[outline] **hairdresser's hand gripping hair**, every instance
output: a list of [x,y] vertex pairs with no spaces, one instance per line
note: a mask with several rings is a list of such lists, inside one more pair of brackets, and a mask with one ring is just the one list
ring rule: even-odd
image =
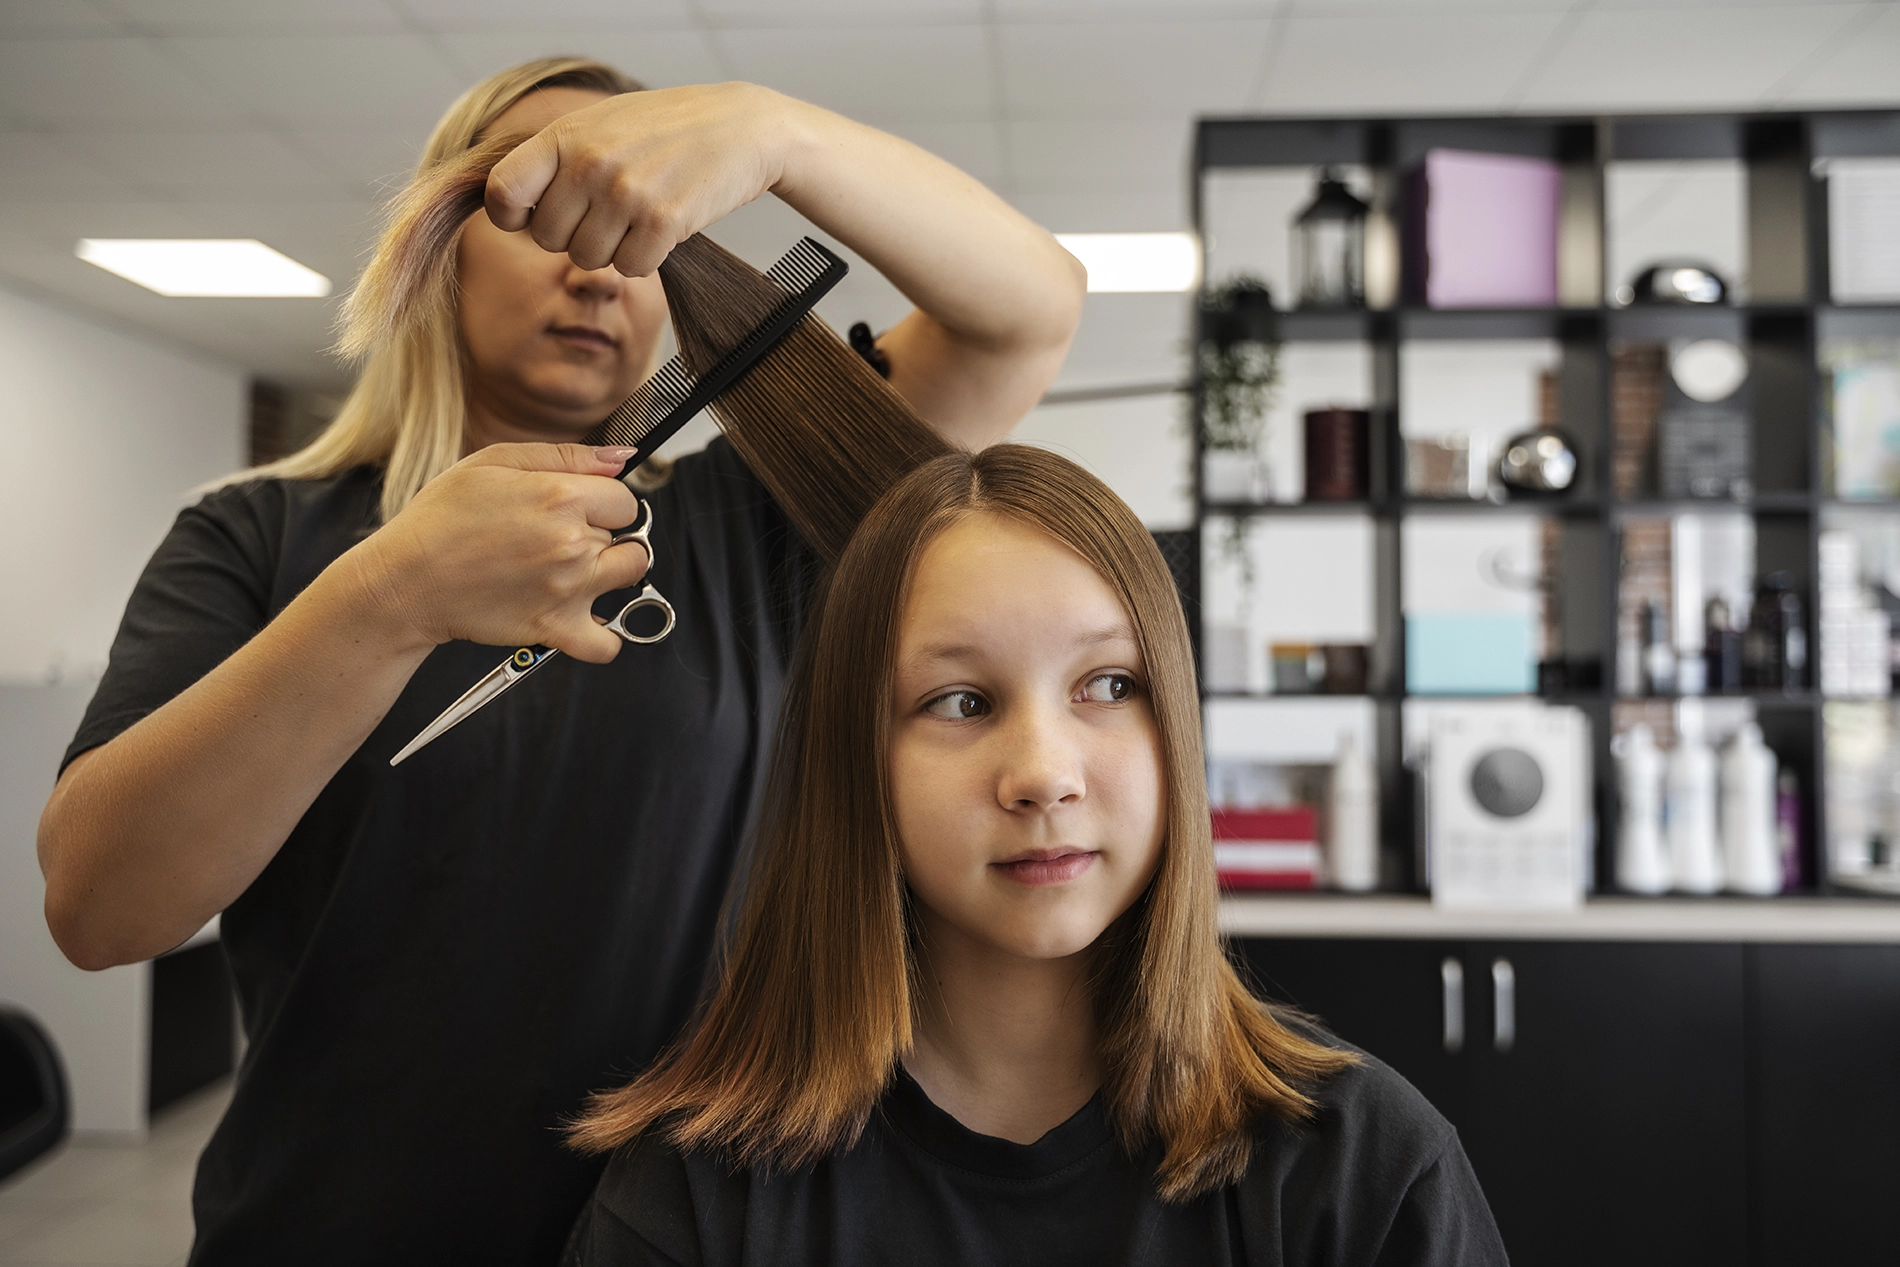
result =
[[[879,496],[918,464],[947,451],[949,446],[906,402],[817,316],[810,315],[710,407],[734,444],[808,542],[828,560],[837,558],[857,524]],[[420,299],[455,269],[458,237],[467,218],[481,209],[488,174],[525,136],[490,137],[422,174],[392,208],[390,229],[344,308],[342,349],[355,354],[403,337],[422,309]],[[683,361],[694,373],[702,373],[766,319],[785,294],[774,282],[699,233],[677,245],[659,269]]]

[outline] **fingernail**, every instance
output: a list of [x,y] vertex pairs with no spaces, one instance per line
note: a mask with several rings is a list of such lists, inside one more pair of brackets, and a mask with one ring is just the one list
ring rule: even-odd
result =
[[633,457],[639,451],[633,446],[604,446],[595,448],[596,458],[602,462],[616,462],[623,463]]

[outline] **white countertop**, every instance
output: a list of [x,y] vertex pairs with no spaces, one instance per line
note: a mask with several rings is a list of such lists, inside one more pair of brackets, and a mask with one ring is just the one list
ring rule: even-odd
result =
[[1433,906],[1428,898],[1412,895],[1347,896],[1323,894],[1225,895],[1220,904],[1221,931],[1236,937],[1577,940],[1722,942],[1900,943],[1900,901],[1846,898],[1593,898],[1576,911],[1445,910]]

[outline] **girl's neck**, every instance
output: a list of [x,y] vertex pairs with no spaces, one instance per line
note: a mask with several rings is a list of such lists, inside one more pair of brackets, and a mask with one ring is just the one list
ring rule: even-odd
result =
[[904,1066],[933,1102],[974,1132],[1029,1144],[1080,1110],[1100,1085],[1101,1074],[1093,1007],[1087,980],[1088,952],[1053,960],[1026,959],[982,945],[920,909],[922,923],[920,1000],[913,1045]]

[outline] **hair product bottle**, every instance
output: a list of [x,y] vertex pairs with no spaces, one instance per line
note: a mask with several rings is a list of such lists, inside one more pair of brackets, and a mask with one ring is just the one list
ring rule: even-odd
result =
[[1620,823],[1617,840],[1616,871],[1618,887],[1633,893],[1659,894],[1669,889],[1672,877],[1662,835],[1660,794],[1662,773],[1661,758],[1648,725],[1638,724],[1617,742],[1616,759],[1621,807]]
[[1377,780],[1369,760],[1349,730],[1341,733],[1329,786],[1327,822],[1327,868],[1332,885],[1342,890],[1361,892],[1375,889],[1378,879]]
[[1801,843],[1801,802],[1798,775],[1791,769],[1782,769],[1778,776],[1776,786],[1777,831],[1782,871],[1782,892],[1793,892],[1803,888],[1807,881]]
[[1776,894],[1782,888],[1782,867],[1777,827],[1776,780],[1778,765],[1775,755],[1765,746],[1759,725],[1751,721],[1742,726],[1723,750],[1721,765],[1721,828],[1727,888],[1732,892],[1760,895]]
[[1699,894],[1715,893],[1723,887],[1723,866],[1716,835],[1717,785],[1715,755],[1703,738],[1700,710],[1684,707],[1679,710],[1678,741],[1666,764],[1666,837],[1675,890]]
[[1645,602],[1643,610],[1644,645],[1642,654],[1643,676],[1645,693],[1654,696],[1668,696],[1675,693],[1677,660],[1667,614],[1659,603],[1652,600]]

